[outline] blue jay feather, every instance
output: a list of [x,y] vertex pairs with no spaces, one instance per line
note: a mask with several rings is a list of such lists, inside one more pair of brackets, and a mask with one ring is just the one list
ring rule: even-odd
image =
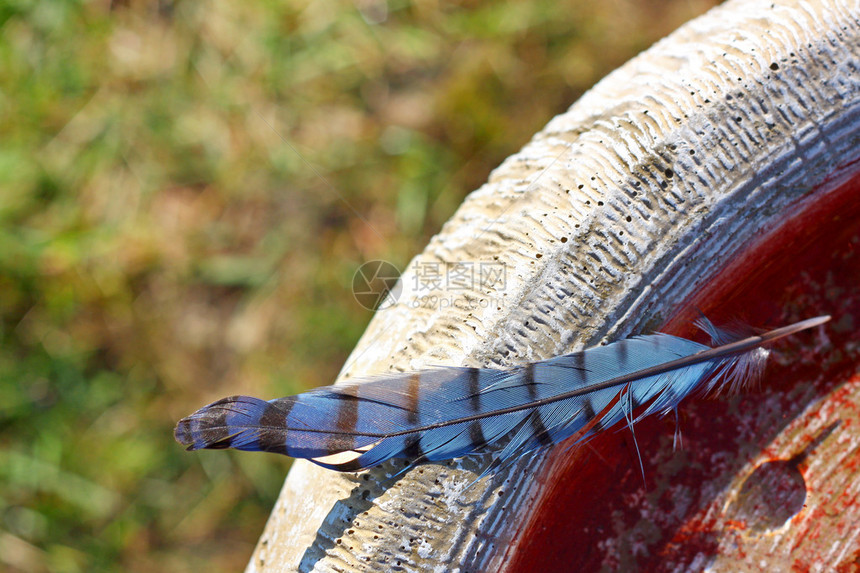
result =
[[420,371],[379,376],[344,385],[322,387],[302,394],[268,401],[246,396],[223,398],[180,420],[175,430],[176,440],[190,450],[235,448],[240,450],[273,452],[310,460],[324,467],[342,471],[364,470],[393,458],[403,458],[414,464],[450,459],[497,447],[488,474],[527,452],[577,436],[577,443],[624,420],[629,426],[647,415],[671,413],[686,396],[696,392],[734,391],[759,376],[767,358],[766,343],[828,321],[826,315],[739,340],[702,318],[697,324],[710,335],[716,348],[662,333],[635,337],[505,370],[461,367],[440,367]]

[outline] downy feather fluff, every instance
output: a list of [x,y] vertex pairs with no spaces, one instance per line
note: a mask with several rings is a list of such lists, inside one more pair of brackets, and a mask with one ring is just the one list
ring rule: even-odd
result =
[[644,416],[672,412],[684,398],[694,392],[733,391],[759,376],[769,353],[762,345],[782,337],[825,323],[830,317],[822,316],[741,340],[715,327],[704,317],[696,323],[711,336],[714,348],[678,337],[659,333],[631,338],[506,370],[460,367],[442,367],[414,372],[384,375],[344,385],[323,387],[298,395],[268,401],[246,396],[226,397],[179,421],[175,431],[176,440],[190,450],[235,448],[241,450],[274,452],[308,459],[324,467],[342,471],[358,471],[393,458],[406,458],[411,465],[463,456],[503,442],[486,474],[534,449],[554,444],[578,434],[577,443],[624,420],[631,426]]

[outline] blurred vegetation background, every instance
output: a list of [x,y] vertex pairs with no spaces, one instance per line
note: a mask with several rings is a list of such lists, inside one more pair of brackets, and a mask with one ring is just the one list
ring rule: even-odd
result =
[[715,2],[711,0],[549,0],[457,3],[428,0],[288,0],[284,2],[4,0],[0,3],[0,482],[0,571],[237,571],[244,567],[291,463],[285,457],[224,452],[185,453],[172,439],[174,421],[215,398],[238,393],[277,397],[331,382],[371,316],[350,295],[351,276],[363,261],[386,258],[402,268],[493,168],[602,76]]

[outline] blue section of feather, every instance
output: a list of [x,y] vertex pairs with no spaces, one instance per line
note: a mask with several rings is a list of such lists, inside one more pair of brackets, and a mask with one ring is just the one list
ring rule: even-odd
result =
[[[358,384],[325,387],[295,396],[268,401],[243,396],[223,399],[182,420],[176,428],[176,439],[191,449],[231,447],[246,450],[272,451],[309,459],[327,467],[352,470],[371,467],[392,458],[406,458],[416,462],[449,459],[499,444],[491,471],[536,448],[560,442],[579,433],[579,440],[589,439],[596,431],[626,421],[629,425],[645,415],[668,413],[710,378],[709,390],[720,384],[736,385],[756,373],[767,354],[760,348],[746,354],[695,364],[636,380],[625,385],[599,389],[541,405],[541,401],[707,350],[708,346],[666,334],[641,336],[508,370],[449,367],[377,377]],[[317,458],[353,451],[348,464]],[[717,339],[729,337],[708,323],[703,326]],[[597,418],[599,427],[585,428]],[[640,407],[638,417],[633,419],[633,410]]]

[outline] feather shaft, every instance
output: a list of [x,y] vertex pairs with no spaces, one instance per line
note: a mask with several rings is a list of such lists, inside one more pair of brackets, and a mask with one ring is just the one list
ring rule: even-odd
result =
[[[662,334],[640,336],[507,370],[449,367],[376,377],[359,384],[326,387],[269,402],[243,395],[222,399],[179,421],[175,431],[176,439],[191,450],[232,448],[275,452],[308,459],[328,468],[349,471],[367,468],[394,457],[407,458],[414,464],[466,455],[507,437],[507,441],[488,471],[492,471],[531,450],[557,443],[576,434],[578,442],[625,419],[629,427],[646,415],[675,410],[679,402],[710,379],[708,389],[739,386],[760,373],[768,353],[760,347],[778,339],[825,323],[830,317],[822,316],[735,341],[704,319],[702,326],[719,345],[713,348],[681,338]],[[642,406],[645,411],[635,418],[632,411]]]
[[532,402],[473,415],[392,433],[363,433],[364,436],[381,438],[411,434],[417,431],[427,431],[515,412],[527,409],[536,408],[597,391],[630,383],[653,376],[659,375],[670,371],[745,352],[765,344],[827,322],[830,316],[820,316],[770,331],[758,336],[753,336],[694,354],[585,387],[559,394],[549,398],[537,399]]

